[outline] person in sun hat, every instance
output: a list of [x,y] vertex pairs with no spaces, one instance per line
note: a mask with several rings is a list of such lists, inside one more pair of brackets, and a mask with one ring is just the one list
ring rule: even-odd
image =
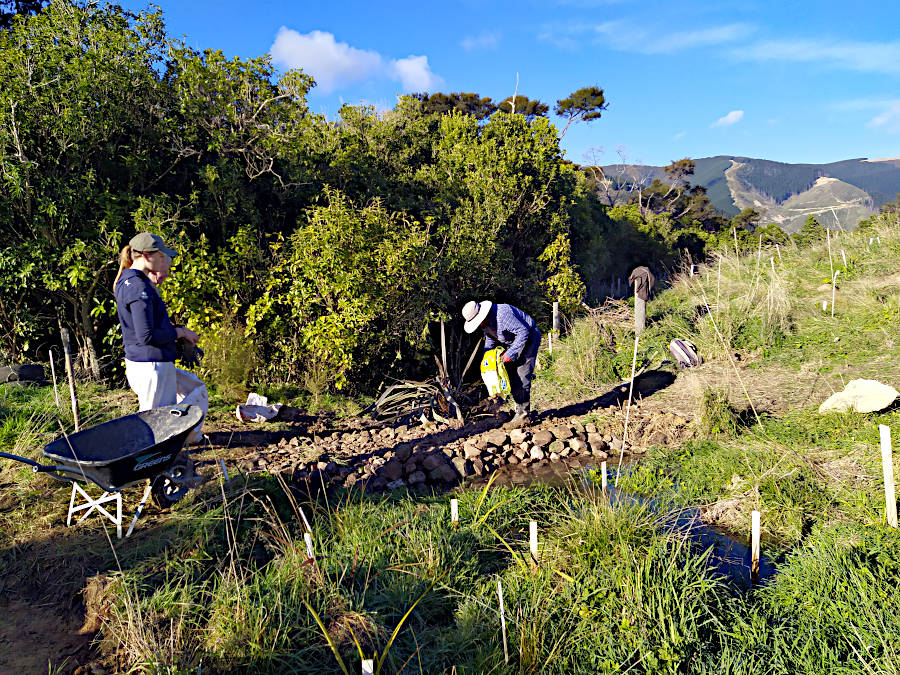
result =
[[[142,232],[133,237],[120,253],[120,268],[113,286],[125,350],[126,379],[138,398],[140,411],[183,402],[197,404],[186,400],[183,382],[185,376],[196,377],[175,367],[177,352],[176,340],[180,338],[195,346],[199,339],[198,334],[183,326],[174,326],[170,319],[165,305],[156,288],[156,283],[161,282],[168,274],[169,266],[178,253],[165,244],[159,235]],[[202,438],[202,420],[187,439],[192,443],[199,442]],[[203,391],[194,393],[206,399],[206,387],[201,383]]]
[[485,335],[485,351],[493,349],[499,344],[506,346],[502,359],[506,366],[510,381],[512,393],[515,404],[515,417],[503,427],[508,428],[520,428],[529,422],[531,384],[542,335],[533,318],[521,309],[508,304],[496,304],[486,299],[480,302],[470,301],[463,307],[462,314],[465,322],[464,331],[470,334],[480,327]]

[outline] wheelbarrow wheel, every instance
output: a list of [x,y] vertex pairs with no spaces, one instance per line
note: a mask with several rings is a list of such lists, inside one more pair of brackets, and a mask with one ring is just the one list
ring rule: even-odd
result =
[[151,496],[154,503],[159,509],[167,509],[179,501],[194,484],[194,478],[193,461],[185,452],[181,452],[176,458],[169,470],[161,474],[154,479],[151,489]]

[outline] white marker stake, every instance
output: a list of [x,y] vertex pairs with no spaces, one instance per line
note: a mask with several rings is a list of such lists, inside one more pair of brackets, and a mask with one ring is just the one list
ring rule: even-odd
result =
[[836,291],[836,282],[837,276],[841,273],[838,269],[834,274],[832,281],[832,298],[831,313],[832,319],[834,316],[835,293]]
[[538,540],[537,521],[530,521],[530,549],[532,557],[536,563],[537,560],[538,550]]
[[873,236],[872,238],[871,236],[868,243],[869,247],[871,247],[874,240]]
[[607,494],[608,486],[607,461],[601,461],[601,485],[603,494],[606,495]]
[[770,261],[773,275],[776,273],[774,262],[774,257],[770,257]]
[[847,264],[845,252],[842,248],[841,250],[841,253],[843,262],[845,269],[847,266]]
[[362,660],[361,667],[361,675],[374,675],[374,660],[370,659]]
[[888,525],[895,528],[898,528],[898,521],[893,466],[890,427],[885,425],[879,425],[882,461],[885,489],[886,511],[886,517]]
[[551,330],[548,337],[549,339],[549,352],[552,356],[553,346],[553,334]]
[[823,300],[822,303],[822,309],[823,311],[827,311],[827,300]]
[[308,533],[312,534],[312,530],[309,522],[302,507],[298,506],[298,511],[299,511],[305,527]]
[[306,546],[308,557],[310,560],[315,558],[312,541],[311,535],[307,532],[308,533],[304,533],[304,539]]
[[691,264],[689,276],[692,277],[694,276],[695,272],[694,273],[695,268],[695,264]]
[[876,240],[879,245],[881,244],[880,237],[879,235],[877,238],[876,236]]
[[501,622],[501,627],[504,650],[505,662],[508,663],[508,650],[506,634],[505,613],[503,598],[502,585],[500,579],[498,579],[497,583],[499,602]]
[[451,518],[451,522],[454,528],[458,525],[458,499],[455,498],[450,500]]
[[779,244],[776,243],[776,250],[779,258],[780,264],[784,265],[783,264],[783,260],[780,252],[780,248]]
[[760,550],[760,512],[757,510],[752,510],[752,516],[751,527],[752,531],[751,536],[751,582],[755,584],[759,582]]

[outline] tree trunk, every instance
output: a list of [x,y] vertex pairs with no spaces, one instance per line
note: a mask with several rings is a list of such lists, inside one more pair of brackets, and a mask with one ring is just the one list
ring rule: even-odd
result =
[[79,306],[82,329],[86,366],[90,371],[94,379],[99,380],[101,376],[99,359],[96,348],[96,336],[90,314],[90,300],[82,298],[79,302]]

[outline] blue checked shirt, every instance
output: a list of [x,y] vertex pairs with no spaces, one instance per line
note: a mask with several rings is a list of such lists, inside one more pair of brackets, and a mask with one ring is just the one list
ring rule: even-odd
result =
[[517,360],[532,334],[539,331],[533,318],[522,310],[509,304],[496,304],[492,308],[483,325],[485,337],[485,350],[494,349],[498,343],[507,346],[506,355],[513,361]]

